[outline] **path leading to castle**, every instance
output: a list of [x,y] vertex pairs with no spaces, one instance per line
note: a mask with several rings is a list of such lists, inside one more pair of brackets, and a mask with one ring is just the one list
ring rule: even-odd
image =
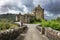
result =
[[48,40],[48,38],[41,34],[40,35],[40,31],[37,30],[36,27],[38,24],[26,24],[28,27],[28,31],[26,33],[20,34],[25,37],[24,38],[24,39],[23,38],[22,36],[22,39],[20,38],[17,39],[20,40],[44,40]]

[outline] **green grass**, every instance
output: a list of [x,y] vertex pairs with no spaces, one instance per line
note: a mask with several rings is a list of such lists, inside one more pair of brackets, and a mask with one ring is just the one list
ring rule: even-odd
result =
[[14,28],[18,27],[18,24],[16,24],[5,19],[1,19],[0,22],[0,31],[3,30]]
[[30,22],[32,24],[40,24],[41,22],[41,20],[38,20],[34,18],[32,18]]
[[49,21],[45,20],[41,19],[42,20],[37,20],[33,19],[31,20],[31,24],[41,24],[43,28],[44,27],[49,27],[55,30],[59,30],[60,32],[60,18],[56,18],[58,19],[48,20]]
[[59,30],[60,32],[60,23],[56,20],[52,20],[48,21],[42,20],[41,24],[43,28],[44,27],[49,27],[55,30]]
[[31,24],[40,24],[40,22],[34,22]]

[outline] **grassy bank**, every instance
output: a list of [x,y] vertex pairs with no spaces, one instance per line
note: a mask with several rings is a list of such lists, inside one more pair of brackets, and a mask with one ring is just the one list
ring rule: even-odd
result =
[[12,22],[5,19],[1,19],[0,22],[0,31],[3,30],[9,29],[13,28],[18,27],[18,24],[16,24]]
[[30,21],[31,24],[40,24],[41,20],[38,20],[34,18],[33,17]]
[[48,21],[42,20],[41,24],[43,28],[44,27],[49,27],[55,30],[59,30],[60,32],[60,22],[59,22],[56,20],[52,20]]
[[59,30],[60,32],[60,18],[49,20],[48,21],[43,19],[37,20],[33,18],[33,20],[32,18],[30,23],[33,24],[41,24],[43,28],[44,27],[49,27],[55,30]]

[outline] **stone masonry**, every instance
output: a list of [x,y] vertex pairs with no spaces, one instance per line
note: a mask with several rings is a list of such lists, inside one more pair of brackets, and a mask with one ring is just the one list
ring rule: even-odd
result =
[[34,8],[33,13],[35,16],[35,17],[37,20],[44,19],[44,9],[41,8],[39,4],[36,8],[35,6],[35,10]]
[[45,28],[45,30],[42,30],[42,27],[38,26],[37,27],[37,28],[40,32],[42,35],[42,31],[45,31],[45,34],[43,35],[47,36],[50,40],[60,40],[60,31],[55,30],[51,28]]
[[17,38],[27,27],[28,26],[23,26],[21,27],[15,28],[3,31],[0,32],[0,40],[13,40]]
[[20,14],[16,16],[16,21],[19,21],[25,23],[30,23],[30,21],[33,16],[32,16],[29,14],[21,15],[21,13],[18,13]]
[[21,13],[19,13],[16,17],[16,21],[19,21],[25,23],[30,23],[30,21],[32,18],[36,18],[37,20],[44,19],[44,9],[41,8],[39,4],[37,8],[36,6],[33,11],[32,12],[32,13],[21,15]]

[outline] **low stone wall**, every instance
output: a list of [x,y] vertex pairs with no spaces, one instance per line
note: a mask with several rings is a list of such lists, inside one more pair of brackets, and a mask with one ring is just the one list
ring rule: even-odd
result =
[[42,31],[42,27],[38,26],[36,27],[41,33]]
[[3,31],[0,32],[0,40],[13,40],[17,38],[27,27],[28,26],[21,26],[23,27],[15,28]]
[[23,31],[27,28],[26,24],[24,27],[23,25]]
[[[60,31],[57,31],[50,28],[45,28],[44,32],[45,30],[45,34],[43,35],[45,35],[51,40],[60,40]],[[42,32],[42,27],[37,27],[39,31],[40,29],[41,34]]]
[[57,31],[50,28],[46,28],[45,30],[47,30],[45,32],[47,37],[51,40],[60,40],[60,31]]
[[35,27],[42,33],[40,34],[45,34],[45,28],[43,28],[39,26]]

